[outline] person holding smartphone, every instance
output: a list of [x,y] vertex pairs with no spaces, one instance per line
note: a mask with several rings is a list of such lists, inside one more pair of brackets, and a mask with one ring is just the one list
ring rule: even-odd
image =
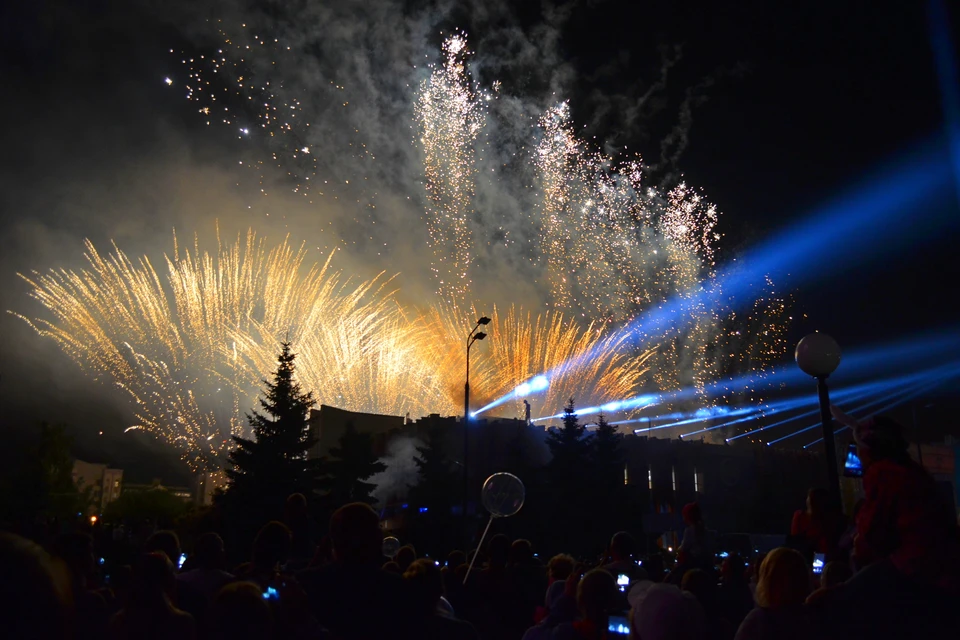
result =
[[863,637],[960,637],[960,613],[955,604],[960,595],[960,535],[952,509],[946,505],[933,479],[920,464],[911,459],[900,425],[887,417],[877,415],[859,422],[832,406],[834,418],[852,428],[863,470],[864,501],[857,516],[854,549],[855,564],[863,568],[845,584],[826,616],[842,632],[854,630]]

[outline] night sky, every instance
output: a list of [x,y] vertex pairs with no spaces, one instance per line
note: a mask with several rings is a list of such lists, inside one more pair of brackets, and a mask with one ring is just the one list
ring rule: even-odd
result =
[[[461,27],[477,40],[482,55],[484,34],[510,27],[534,43],[547,33],[557,38],[549,64],[562,63],[563,73],[539,74],[526,67],[483,66],[480,80],[500,79],[514,93],[540,94],[549,77],[561,77],[577,126],[611,148],[629,147],[655,163],[661,155],[661,140],[676,129],[685,100],[691,111],[682,132],[686,142],[674,165],[662,168],[664,180],[684,179],[701,187],[722,212],[723,256],[734,256],[852,186],[869,181],[874,168],[921,141],[944,139],[943,111],[924,2],[814,2],[799,3],[741,2],[579,2],[545,10],[541,2],[440,4],[429,37],[440,43],[439,30]],[[164,85],[163,78],[185,74],[170,48],[199,47],[211,38],[200,14],[187,3],[134,2],[118,10],[114,2],[25,2],[0,9],[0,66],[4,87],[0,118],[5,150],[0,188],[0,308],[27,308],[26,288],[15,273],[81,265],[84,236],[103,246],[113,238],[130,253],[166,250],[172,227],[188,229],[199,219],[210,229],[215,218],[230,228],[263,222],[245,209],[246,197],[232,176],[238,140],[224,130],[204,126],[190,103]],[[845,347],[881,342],[958,323],[960,307],[953,299],[959,277],[955,226],[793,293],[796,303],[795,338],[815,328],[830,332]],[[127,418],[123,408],[103,399],[96,385],[79,375],[75,364],[9,314],[0,317],[0,424],[16,441],[26,425],[45,419],[73,425],[82,455],[127,467],[131,479],[184,477],[174,456],[141,436],[120,435]],[[949,392],[924,413],[935,436],[955,426],[956,393]],[[631,108],[662,75],[668,63],[665,87],[636,114]],[[238,4],[218,2],[208,15],[233,11]],[[960,218],[956,201],[943,201],[949,217]],[[390,20],[388,9],[370,12],[370,19]],[[355,20],[368,19],[359,2]],[[358,38],[357,47],[377,46]]]

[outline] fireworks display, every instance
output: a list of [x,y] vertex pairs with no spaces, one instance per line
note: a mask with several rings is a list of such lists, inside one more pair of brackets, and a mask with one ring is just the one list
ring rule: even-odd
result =
[[447,38],[443,46],[444,60],[421,85],[416,105],[416,116],[419,132],[419,141],[423,150],[425,182],[428,202],[427,217],[431,248],[435,257],[431,267],[439,281],[438,293],[442,299],[454,304],[464,301],[470,290],[469,269],[473,245],[468,223],[471,214],[474,191],[474,142],[483,124],[483,111],[467,80],[465,64],[466,42],[462,35]]
[[[397,415],[455,411],[459,404],[463,370],[462,327],[455,314],[431,309],[422,314],[402,310],[384,277],[354,283],[331,268],[331,260],[308,265],[304,248],[284,242],[270,248],[252,232],[212,254],[196,248],[181,254],[176,244],[162,277],[145,257],[136,263],[118,249],[105,256],[87,243],[88,271],[55,271],[28,279],[34,296],[56,320],[23,318],[42,335],[52,338],[92,376],[116,385],[132,399],[138,422],[133,428],[145,429],[177,447],[194,469],[216,464],[233,436],[246,433],[241,414],[251,405],[264,376],[273,368],[281,339],[296,344],[298,375],[304,387],[314,390],[318,401],[350,410]],[[642,377],[646,355],[634,356],[619,349],[620,341],[591,326],[583,329],[555,314],[533,317],[510,310],[504,318],[494,311],[488,357],[477,361],[474,377],[479,389],[492,396],[505,392],[545,367],[556,367],[587,352],[597,351],[588,368],[558,375],[549,395],[536,399],[537,405],[562,401],[566,394],[584,393],[610,399],[632,390]]]
[[[490,335],[471,361],[471,384],[477,404],[501,397],[538,374],[551,372],[547,392],[530,398],[535,415],[553,415],[573,396],[583,407],[650,392],[703,387],[730,374],[761,373],[784,354],[789,306],[770,281],[745,315],[703,305],[689,309],[682,327],[654,335],[624,330],[634,318],[675,298],[712,289],[722,299],[715,276],[718,211],[700,192],[683,182],[664,193],[647,181],[640,157],[618,159],[577,137],[567,102],[526,112],[513,123],[484,103],[501,99],[503,87],[479,88],[471,72],[465,33],[446,37],[439,62],[411,69],[403,84],[407,97],[385,117],[406,116],[413,143],[406,150],[380,149],[345,113],[352,112],[350,92],[333,78],[302,91],[304,50],[242,24],[237,35],[218,24],[219,48],[202,54],[180,54],[187,71],[186,94],[206,123],[227,125],[251,145],[240,163],[263,198],[280,184],[307,205],[334,200],[358,239],[337,238],[337,245],[355,244],[361,259],[395,273],[388,255],[391,236],[375,234],[389,215],[401,219],[399,226],[421,228],[433,297],[404,299],[406,270],[394,277],[352,278],[335,269],[330,259],[312,263],[305,248],[286,241],[271,246],[253,232],[213,252],[175,248],[158,273],[146,256],[134,262],[118,249],[105,256],[88,244],[86,271],[59,270],[27,278],[37,299],[53,318],[23,317],[98,379],[114,383],[132,399],[138,425],[179,448],[194,468],[214,465],[244,426],[243,414],[274,365],[280,340],[292,341],[301,383],[321,402],[351,410],[390,414],[457,413],[462,401],[465,333],[479,314],[491,315]],[[475,282],[503,257],[491,247],[513,247],[528,271],[515,276],[544,290],[541,301],[515,300],[500,309],[478,298]],[[522,247],[498,240],[508,227],[531,239]],[[491,194],[516,205],[511,217],[490,206]],[[406,185],[395,185],[412,157],[421,163]],[[510,180],[480,172],[479,166],[516,171]],[[514,140],[501,148],[489,136],[509,130]],[[521,398],[502,406],[507,415],[522,415]],[[389,161],[404,165],[403,171],[384,168]]]

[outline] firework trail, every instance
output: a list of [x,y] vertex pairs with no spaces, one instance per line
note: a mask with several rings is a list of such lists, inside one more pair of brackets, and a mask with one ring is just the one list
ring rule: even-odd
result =
[[[527,398],[535,412],[564,405],[570,397],[591,402],[603,402],[624,397],[636,390],[648,372],[647,361],[653,351],[636,353],[625,344],[626,336],[613,334],[604,323],[591,323],[584,327],[557,311],[536,314],[511,304],[503,314],[494,306],[487,329],[488,338],[476,346],[484,353],[471,362],[471,386],[479,391],[475,398],[478,406],[506,394],[543,371],[554,371],[545,393]],[[425,351],[436,369],[441,372],[440,378],[450,385],[451,398],[461,399],[465,361],[464,329],[469,327],[464,318],[477,317],[478,312],[463,317],[455,310],[441,306],[432,308],[426,314],[426,322],[433,334]],[[522,398],[516,398],[512,405],[507,404],[505,414],[519,417],[524,414]],[[576,367],[586,354],[590,354],[589,360]]]
[[[83,369],[123,390],[133,403],[139,427],[177,447],[193,468],[213,467],[231,443],[229,436],[245,434],[240,412],[251,404],[263,377],[272,369],[281,340],[291,341],[298,356],[297,369],[301,383],[316,394],[318,401],[350,410],[399,415],[457,411],[464,369],[463,325],[456,310],[429,309],[422,313],[403,311],[384,277],[355,282],[332,270],[331,259],[309,265],[305,248],[285,241],[271,248],[252,232],[212,254],[198,248],[183,253],[176,243],[163,278],[145,257],[135,263],[117,248],[105,257],[87,242],[88,271],[61,271],[26,278],[34,296],[56,319],[24,319],[42,335],[54,339]],[[633,391],[643,372],[646,355],[632,356],[620,350],[620,343],[592,325],[583,329],[554,312],[535,317],[512,307],[504,317],[494,310],[488,357],[477,363],[474,381],[490,398],[511,389],[545,367],[555,367],[586,352],[600,353],[587,370],[568,376],[561,369],[542,404],[571,395],[608,399]]]
[[[535,156],[540,203],[535,210],[535,223],[543,230],[542,259],[555,306],[573,310],[577,315],[616,324],[624,322],[674,297],[691,296],[704,289],[717,291],[716,300],[723,295],[714,279],[718,212],[699,192],[682,182],[664,196],[643,184],[643,165],[638,158],[614,166],[613,159],[590,148],[575,136],[567,103],[561,103],[543,113]],[[743,316],[701,304],[690,306],[688,321],[663,334],[634,336],[650,350],[647,362],[649,372],[644,385],[668,392],[692,385],[702,393],[706,384],[737,371],[762,372],[786,353],[785,333],[788,303],[774,294],[773,283],[768,281],[766,291],[760,292],[751,312]]]
[[[114,384],[131,397],[139,427],[178,447],[194,469],[212,465],[230,442],[229,436],[242,434],[241,410],[250,406],[263,377],[271,370],[281,340],[289,340],[305,351],[296,364],[302,378],[321,400],[355,410],[401,413],[430,401],[429,395],[415,405],[409,394],[373,391],[383,388],[385,371],[397,371],[396,358],[408,356],[416,347],[416,331],[409,332],[383,276],[356,283],[330,268],[330,259],[307,266],[307,249],[284,242],[270,249],[252,232],[212,254],[195,249],[181,254],[176,242],[163,279],[146,257],[135,263],[117,248],[105,257],[87,242],[88,269],[79,272],[60,270],[24,279],[34,288],[31,293],[51,314],[55,320],[23,318],[42,335],[54,339],[66,353],[97,378]],[[412,358],[405,377],[387,379],[387,384],[417,386],[427,374]]]
[[[122,388],[134,404],[137,425],[179,448],[193,467],[213,465],[244,427],[241,416],[272,369],[281,339],[293,342],[301,382],[322,402],[351,410],[390,414],[457,413],[461,402],[465,331],[469,328],[473,270],[486,259],[489,241],[476,239],[476,149],[487,113],[467,71],[466,37],[459,33],[445,40],[441,59],[419,83],[409,78],[411,130],[422,160],[423,208],[400,208],[394,215],[420,215],[426,227],[438,300],[407,308],[400,303],[391,278],[353,281],[332,268],[330,260],[311,264],[305,249],[285,242],[270,248],[253,233],[212,253],[175,247],[159,274],[146,257],[134,262],[118,249],[104,257],[87,243],[88,269],[77,272],[62,270],[27,278],[37,299],[53,319],[24,318],[97,378]],[[498,398],[542,371],[554,371],[548,392],[530,399],[539,415],[556,414],[570,396],[591,405],[629,396],[645,389],[673,390],[692,384],[698,388],[732,373],[761,372],[784,353],[787,304],[770,285],[742,317],[716,309],[692,308],[688,330],[659,335],[630,335],[616,328],[676,295],[713,288],[718,212],[697,190],[682,183],[665,195],[643,182],[644,169],[639,157],[619,162],[577,138],[566,102],[502,127],[523,133],[530,147],[512,146],[512,156],[500,158],[494,142],[482,155],[490,166],[510,167],[519,174],[496,188],[529,187],[510,194],[526,214],[504,226],[528,226],[530,260],[549,287],[548,311],[540,314],[514,306],[492,313],[492,330],[471,370],[478,401]],[[285,173],[292,192],[312,202],[322,196],[353,203],[355,227],[365,230],[380,193],[395,175],[375,162],[378,152],[346,116],[326,118],[334,107],[347,114],[353,107],[337,81],[308,101],[296,92],[301,73],[289,71],[307,53],[289,54],[290,45],[243,28],[236,37],[219,28],[222,46],[212,55],[182,55],[188,73],[187,95],[207,122],[227,125],[251,140],[256,129],[263,144],[248,147],[262,156],[240,161],[265,195],[271,171]],[[347,153],[370,173],[346,180],[336,161],[339,153]],[[406,156],[382,153],[401,164]]]
[[439,282],[438,294],[442,300],[455,305],[464,300],[471,289],[469,270],[473,248],[472,236],[469,228],[474,190],[474,143],[483,125],[484,114],[481,103],[471,89],[465,67],[466,41],[462,35],[454,35],[443,43],[444,62],[434,68],[429,78],[422,81],[416,103],[415,114],[422,151],[428,204],[426,215],[431,247],[434,253],[432,269]]

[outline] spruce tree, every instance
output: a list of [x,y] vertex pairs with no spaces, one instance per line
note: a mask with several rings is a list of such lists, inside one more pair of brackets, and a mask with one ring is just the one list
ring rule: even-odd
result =
[[330,453],[333,459],[328,463],[332,479],[332,486],[329,497],[333,505],[337,506],[351,502],[365,502],[372,505],[376,500],[370,495],[376,487],[375,483],[366,482],[371,476],[385,471],[387,467],[374,454],[371,434],[358,432],[352,424],[348,422],[338,442],[338,447],[331,448]]
[[409,500],[417,507],[426,507],[436,512],[449,514],[458,497],[460,475],[455,470],[445,451],[446,431],[443,427],[434,427],[428,431],[426,445],[416,448],[418,455],[413,459],[417,467],[418,483],[410,489]]
[[592,459],[596,481],[602,491],[614,491],[619,487],[623,486],[622,477],[625,460],[621,448],[622,436],[615,427],[610,425],[601,412],[598,419],[597,427],[592,439]]
[[575,412],[574,399],[570,398],[568,403],[564,408],[564,414],[562,420],[562,426],[558,429],[553,429],[548,432],[546,439],[546,443],[552,454],[552,459],[548,467],[558,471],[566,471],[573,467],[585,465],[588,461],[587,456],[589,444],[584,438],[584,427],[579,424],[579,419]]
[[584,437],[584,427],[580,425],[575,411],[573,397],[565,407],[562,427],[550,431],[545,439],[552,456],[546,474],[552,496],[551,527],[556,533],[557,548],[573,553],[586,552],[583,533],[591,524],[590,516],[595,498],[590,481],[591,463],[589,455],[589,441]]
[[615,532],[627,526],[629,519],[624,515],[629,513],[626,489],[623,480],[623,473],[625,461],[621,446],[623,437],[614,426],[609,425],[602,413],[598,417],[597,428],[591,439],[591,458],[589,482],[594,498],[592,505],[595,525],[595,542],[602,544]]
[[413,458],[417,468],[417,484],[410,487],[407,501],[411,508],[411,535],[416,540],[417,548],[421,548],[435,557],[448,551],[451,542],[450,535],[457,523],[452,513],[452,508],[459,503],[462,475],[449,459],[446,452],[447,428],[434,427],[428,430],[425,445],[416,448],[418,454]]
[[228,455],[231,466],[225,471],[230,482],[220,501],[237,534],[246,537],[270,519],[279,518],[286,498],[293,493],[301,493],[311,500],[323,485],[320,460],[308,460],[308,452],[315,442],[309,433],[308,421],[309,409],[314,403],[312,393],[304,393],[300,385],[295,379],[295,354],[291,352],[290,343],[284,342],[278,358],[278,366],[271,381],[264,380],[265,396],[258,399],[260,410],[254,410],[246,416],[253,431],[253,439],[233,436],[237,448]]

